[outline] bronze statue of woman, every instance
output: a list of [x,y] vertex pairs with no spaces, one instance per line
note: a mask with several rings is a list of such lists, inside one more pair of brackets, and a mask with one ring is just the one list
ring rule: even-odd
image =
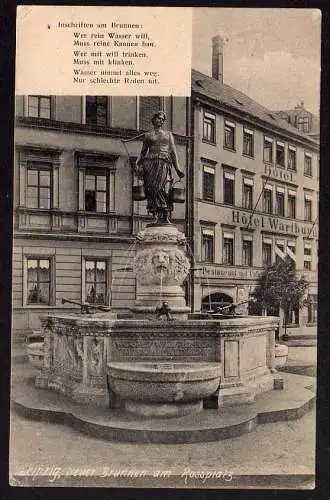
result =
[[173,209],[173,203],[170,199],[169,194],[170,188],[173,183],[172,167],[174,167],[176,173],[180,179],[184,177],[184,173],[180,170],[176,151],[173,136],[170,131],[165,131],[161,128],[166,120],[166,115],[162,110],[153,115],[152,121],[153,127],[152,131],[144,134],[143,144],[140,155],[136,162],[136,172],[138,177],[143,180],[145,193],[147,201],[147,209],[153,216],[153,221],[156,222],[160,221],[169,223],[170,215]]

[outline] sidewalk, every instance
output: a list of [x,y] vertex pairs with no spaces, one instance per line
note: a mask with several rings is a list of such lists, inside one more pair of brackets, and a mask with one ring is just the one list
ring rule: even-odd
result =
[[313,377],[317,377],[317,350],[316,345],[312,346],[308,345],[309,346],[295,344],[294,346],[283,342],[283,344],[288,345],[289,351],[287,362],[280,370],[284,372],[293,373],[300,375],[304,375]]
[[[12,412],[10,435],[10,473],[12,484],[35,486],[76,486],[200,488],[313,488],[315,441],[315,410],[311,410],[300,419],[291,421],[263,424],[247,434],[237,437],[214,442],[185,444],[140,444],[112,442],[90,437],[64,425],[27,420]],[[289,348],[289,356],[287,368],[298,366],[315,367],[315,348],[298,348]],[[24,368],[20,362],[12,375],[17,379]],[[315,380],[311,376],[311,387]]]

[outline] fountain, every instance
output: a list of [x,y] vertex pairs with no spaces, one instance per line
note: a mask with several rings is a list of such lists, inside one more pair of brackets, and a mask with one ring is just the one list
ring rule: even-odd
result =
[[[146,191],[149,195],[149,209],[153,212],[154,220],[136,236],[136,252],[132,266],[136,277],[136,299],[128,318],[102,307],[92,309],[83,304],[81,313],[50,314],[40,319],[44,330],[43,365],[35,380],[35,388],[51,390],[64,395],[65,403],[58,398],[54,404],[62,406],[60,413],[70,413],[69,422],[76,422],[78,427],[110,439],[156,442],[181,442],[219,439],[228,436],[230,426],[237,433],[251,430],[258,420],[260,406],[253,406],[263,394],[282,387],[275,369],[275,330],[278,326],[278,318],[234,315],[190,313],[190,309],[186,304],[182,284],[189,274],[190,265],[186,254],[187,244],[185,236],[168,220],[176,198],[167,193],[167,206],[155,209],[155,202],[164,202],[165,193],[156,185],[150,195],[150,187],[145,179]],[[101,420],[91,422],[90,412],[100,412]],[[69,402],[81,408],[78,416],[74,417]],[[253,405],[248,415],[241,410],[248,402]],[[89,415],[85,418],[81,417],[84,411]],[[309,394],[304,404],[311,399]]]
[[273,389],[275,372],[275,331],[279,318],[267,317],[249,317],[215,314],[207,317],[189,313],[181,286],[189,272],[189,262],[185,253],[185,237],[174,225],[166,223],[153,223],[137,235],[137,250],[133,265],[137,282],[137,294],[131,317],[122,318],[114,312],[101,311],[77,314],[64,314],[49,315],[41,318],[45,334],[43,370],[36,376],[36,386],[62,392],[77,402],[122,409],[126,413],[147,417],[173,417],[202,411],[206,400],[212,397],[216,407],[252,402],[258,394]]

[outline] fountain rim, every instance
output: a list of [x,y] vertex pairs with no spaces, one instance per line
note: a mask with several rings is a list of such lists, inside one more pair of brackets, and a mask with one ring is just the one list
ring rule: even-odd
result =
[[[190,361],[186,362],[178,361],[166,361],[162,360],[148,361],[137,361],[116,361],[107,363],[107,371],[110,378],[117,379],[134,381],[139,382],[177,382],[187,382],[185,383],[213,380],[221,377],[221,362],[199,362]],[[161,368],[155,368],[156,366]]]

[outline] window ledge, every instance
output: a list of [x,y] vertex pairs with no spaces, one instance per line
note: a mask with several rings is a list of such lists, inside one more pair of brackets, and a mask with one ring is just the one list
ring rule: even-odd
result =
[[213,200],[212,200],[204,198],[201,198],[201,202],[202,201],[206,203],[210,203],[214,204],[215,202],[214,198]]
[[52,305],[34,304],[26,304],[22,306],[24,308],[22,309],[27,309],[36,310],[40,309],[44,310],[49,309],[57,309],[61,308],[60,305]]
[[46,214],[57,213],[61,212],[61,209],[57,207],[49,208],[44,208],[21,206],[23,205],[17,207],[17,210],[22,211],[27,211],[35,213],[41,213]]
[[116,215],[116,212],[113,211],[109,212],[95,212],[82,210],[78,210],[80,211],[77,211],[77,215],[90,216],[97,216],[95,217],[104,216],[112,216]]
[[242,155],[243,156],[250,159],[255,159],[255,156],[254,155],[250,155],[246,153],[243,152]]
[[204,138],[203,137],[202,142],[208,144],[215,146],[216,146],[216,142],[210,141]]
[[236,149],[234,148],[232,148],[228,146],[223,145],[223,149],[231,152],[236,153]]
[[304,171],[304,176],[310,178],[314,177],[313,176],[312,174],[306,173]]

